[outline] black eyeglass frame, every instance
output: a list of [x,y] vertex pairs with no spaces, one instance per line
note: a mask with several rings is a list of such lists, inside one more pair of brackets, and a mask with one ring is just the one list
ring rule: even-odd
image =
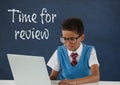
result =
[[61,35],[60,39],[61,43],[66,43],[68,41],[71,43],[76,43],[77,39],[82,35],[77,36],[79,37],[69,37],[71,38],[62,37]]

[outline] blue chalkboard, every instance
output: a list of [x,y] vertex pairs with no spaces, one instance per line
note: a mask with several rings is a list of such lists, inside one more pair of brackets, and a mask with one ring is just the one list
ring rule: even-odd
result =
[[[59,40],[61,33],[61,25],[64,19],[68,18],[69,17],[77,17],[82,19],[85,27],[85,38],[84,42],[87,44],[90,44],[95,46],[98,58],[100,65],[100,72],[101,80],[111,80],[120,81],[120,73],[119,75],[120,67],[120,54],[119,50],[120,46],[120,38],[119,40],[120,32],[120,1],[118,0],[112,1],[114,0],[74,0],[76,1],[70,0],[61,0],[59,1],[53,0],[2,0],[0,2],[0,79],[13,79],[13,78],[9,65],[7,58],[7,53],[21,54],[28,55],[44,56],[46,61],[47,62],[51,56],[54,51],[56,50],[57,46],[61,44]],[[48,68],[48,72],[50,72],[50,68]]]

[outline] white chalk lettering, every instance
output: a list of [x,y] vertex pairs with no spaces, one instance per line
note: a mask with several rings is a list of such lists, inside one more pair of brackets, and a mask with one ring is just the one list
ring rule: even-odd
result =
[[15,20],[15,12],[19,13],[21,11],[13,9],[12,10],[10,9],[9,8],[8,12],[12,12],[12,21],[14,24]]
[[26,39],[24,37],[26,33],[23,29],[20,33],[20,38],[24,40]]
[[[49,32],[46,28],[44,32],[41,32],[41,39],[44,39],[44,36],[46,40],[47,38],[48,40]],[[46,36],[46,34],[47,34],[47,35]]]
[[[22,11],[14,9],[10,9],[7,11],[12,13],[12,23],[15,23],[15,20],[19,20],[17,21],[22,23],[26,22],[24,23],[30,22],[28,23],[34,22],[32,23],[37,23],[36,18],[37,20],[37,14],[35,13],[31,14],[33,15],[22,13]],[[18,14],[18,17],[15,17],[15,14]]]
[[[12,15],[12,19],[11,19],[13,24],[14,22],[15,24],[15,21],[22,23],[37,23],[37,14],[36,13],[28,14],[22,12],[22,11],[14,9],[8,9],[8,13],[9,11]],[[41,22],[43,25],[45,22],[48,23],[54,23],[55,21],[56,16],[57,18],[57,14],[51,13],[51,14],[47,12],[47,9],[45,8],[44,7],[41,11],[40,18],[42,19],[38,19],[42,21]]]
[[[49,37],[49,30],[46,28],[39,30],[34,28],[36,26],[34,25],[39,25],[40,22],[40,26],[42,25],[51,24],[49,23],[54,23],[56,18],[57,18],[57,14],[53,13],[50,13],[46,8],[42,8],[40,12],[39,11],[38,16],[36,12],[30,13],[16,9],[12,8],[14,9],[8,9],[7,11],[10,15],[11,23],[13,23],[16,25],[14,26],[19,25],[23,25],[20,27],[24,27],[24,23],[26,23],[25,26],[26,28],[26,25],[33,29],[21,29],[20,30],[18,29],[14,31],[14,36],[15,40],[28,40],[32,39],[37,40],[47,40]],[[31,26],[31,24],[34,26],[34,27],[31,27]],[[40,21],[37,21],[38,20]],[[38,24],[35,24],[36,23]]]
[[21,39],[22,40],[26,40],[33,39],[42,40],[46,39],[46,41],[49,37],[49,30],[45,28],[43,29],[45,30],[35,30],[35,28],[31,29],[33,30],[26,30],[28,31],[22,30],[21,31],[15,30],[15,40]]
[[41,19],[41,23],[44,24],[44,15],[45,17],[45,22],[50,23],[50,22],[54,23],[54,19],[58,16],[55,14],[49,15],[51,14],[47,13],[47,9],[45,8],[43,8],[41,14],[40,13]]

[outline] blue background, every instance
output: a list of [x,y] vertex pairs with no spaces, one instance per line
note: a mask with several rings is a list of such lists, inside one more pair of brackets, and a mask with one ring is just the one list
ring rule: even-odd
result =
[[[22,54],[30,55],[43,56],[45,57],[46,62],[48,61],[52,54],[56,49],[58,45],[61,45],[59,38],[61,34],[61,24],[63,20],[69,17],[77,17],[82,19],[85,27],[85,38],[84,42],[87,44],[94,45],[96,49],[97,54],[100,65],[100,72],[101,78],[99,79],[105,81],[109,80],[120,81],[120,52],[120,37],[120,0],[58,0],[60,1],[54,0],[0,0],[0,79],[13,79],[12,75],[7,58],[7,53]],[[46,8],[49,14],[53,13],[57,14],[57,18],[55,18],[55,22],[53,23],[46,23],[43,25],[40,23],[21,23],[17,22],[13,23],[11,21],[11,14],[6,10],[10,9],[14,9],[20,10],[24,13],[28,14],[37,13],[38,17],[41,12],[42,8]],[[22,39],[15,40],[14,35],[14,31],[17,30],[25,30],[32,29],[33,27],[39,30],[46,28],[50,31],[50,35],[48,40],[32,40],[34,39],[26,40],[20,40]],[[48,72],[50,72],[50,70],[48,67]]]

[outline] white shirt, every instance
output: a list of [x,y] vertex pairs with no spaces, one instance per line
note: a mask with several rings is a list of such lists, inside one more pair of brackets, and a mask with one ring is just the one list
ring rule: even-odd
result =
[[[49,61],[48,61],[47,65],[51,68],[56,71],[59,71],[60,69],[60,64],[57,53],[57,49],[53,54]],[[90,55],[89,62],[89,67],[90,67],[94,64],[98,64],[99,66],[99,64],[96,53],[95,49],[93,48]],[[78,54],[78,55],[76,59],[78,61],[79,61],[82,51],[83,47],[82,42],[80,46],[75,52],[79,53]],[[68,51],[68,55],[71,63],[72,59],[70,56],[70,55],[73,51],[66,50]]]

